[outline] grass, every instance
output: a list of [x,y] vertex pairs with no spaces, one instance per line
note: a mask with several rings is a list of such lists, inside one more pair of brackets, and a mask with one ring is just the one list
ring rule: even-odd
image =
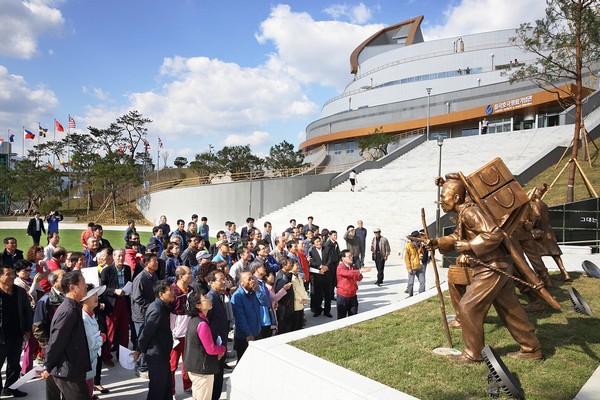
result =
[[[60,229],[60,241],[59,245],[64,247],[68,250],[77,251],[82,251],[82,246],[80,242],[80,237],[83,230],[64,229]],[[29,248],[32,244],[32,238],[26,235],[26,223],[24,223],[23,229],[0,229],[0,239],[4,239],[6,237],[15,237],[17,240],[18,248],[26,253]],[[124,248],[125,243],[123,238],[124,232],[120,230],[114,231],[104,229],[103,237],[108,240],[114,248]],[[151,232],[139,232],[140,236],[140,240],[142,244],[146,244],[151,236]],[[46,238],[43,234],[39,244],[46,247],[47,243]]]
[[[439,303],[437,296],[412,306],[381,317],[331,332],[313,336],[290,343],[294,346],[391,387],[422,399],[487,399],[487,378],[488,370],[485,364],[465,365],[432,353],[432,349],[447,346],[439,312]],[[486,343],[493,347],[515,377],[519,380],[528,400],[572,399],[600,364],[600,320],[596,317],[579,314],[572,310],[567,290],[570,285],[576,288],[594,311],[600,310],[600,300],[597,296],[600,284],[599,280],[572,273],[573,284],[558,283],[550,291],[562,306],[562,310],[528,315],[537,329],[538,337],[542,344],[545,360],[541,361],[516,360],[506,357],[507,353],[519,349],[492,307],[486,320],[485,329]],[[452,340],[455,348],[464,349],[460,331],[452,330]],[[449,314],[454,312],[446,297],[446,307]]]
[[[591,168],[588,161],[583,159],[583,152],[580,147],[578,162],[588,179],[592,184],[596,193],[600,194],[600,168],[598,165],[599,152],[590,141],[589,146],[593,166]],[[544,198],[544,201],[550,206],[562,204],[566,202],[567,187],[567,183],[569,171],[569,166],[563,172],[553,187]],[[555,169],[556,164],[550,167],[533,179],[527,184],[526,191],[531,188],[538,186],[544,183],[551,184],[568,161],[570,157],[570,151]],[[574,192],[574,201],[581,200],[590,198],[582,177],[576,170]],[[593,142],[600,148],[600,137]]]

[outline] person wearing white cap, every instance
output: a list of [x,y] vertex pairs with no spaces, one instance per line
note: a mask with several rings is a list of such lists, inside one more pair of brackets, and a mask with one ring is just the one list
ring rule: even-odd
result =
[[[106,339],[105,335],[101,333],[98,323],[94,315],[94,309],[99,305],[99,296],[105,291],[106,286],[102,285],[95,288],[93,284],[87,284],[87,294],[81,299],[82,307],[82,315],[89,351],[89,355],[92,368],[86,374],[86,380],[88,387],[90,397],[92,397],[94,389],[94,376],[96,375],[97,363],[102,361],[98,353]],[[102,385],[97,385],[103,389]]]

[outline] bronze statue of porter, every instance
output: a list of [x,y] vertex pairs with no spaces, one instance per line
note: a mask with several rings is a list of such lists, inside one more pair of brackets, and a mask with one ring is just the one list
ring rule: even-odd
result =
[[[520,346],[520,351],[509,353],[510,357],[529,359],[542,359],[541,345],[535,334],[535,329],[529,320],[515,293],[515,287],[511,277],[512,269],[512,260],[503,245],[504,235],[502,231],[492,219],[482,211],[478,205],[465,201],[467,191],[462,180],[454,178],[443,183],[440,199],[441,207],[446,213],[453,212],[458,214],[456,231],[450,235],[426,241],[426,245],[433,249],[437,248],[443,253],[455,250],[461,253],[457,259],[458,266],[473,268],[472,281],[458,305],[461,318],[462,331],[465,348],[458,360],[465,362],[483,362],[481,352],[484,347],[484,320],[491,306],[493,306],[511,334]],[[495,271],[483,265],[491,266]]]

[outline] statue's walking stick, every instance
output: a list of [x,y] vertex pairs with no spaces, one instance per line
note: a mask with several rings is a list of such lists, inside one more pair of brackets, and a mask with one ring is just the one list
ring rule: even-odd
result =
[[[435,276],[435,282],[437,290],[439,300],[440,304],[440,309],[443,323],[449,348],[453,348],[453,346],[448,323],[446,315],[444,302],[443,295],[441,289],[439,275],[437,268],[435,257],[435,253],[433,249],[431,249],[431,258]],[[421,216],[426,240],[430,240],[427,228],[424,207],[421,210]]]

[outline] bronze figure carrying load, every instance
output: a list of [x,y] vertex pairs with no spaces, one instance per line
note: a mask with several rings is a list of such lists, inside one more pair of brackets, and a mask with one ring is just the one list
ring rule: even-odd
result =
[[[438,248],[443,254],[454,250],[461,253],[456,260],[457,266],[472,268],[473,274],[471,283],[457,305],[466,349],[458,359],[465,362],[482,362],[481,352],[484,346],[484,319],[492,304],[520,347],[520,351],[508,354],[512,357],[531,359],[542,359],[541,345],[535,334],[535,329],[529,320],[515,293],[514,279],[533,289],[554,308],[559,309],[560,305],[548,292],[519,252],[515,250],[508,236],[516,226],[529,199],[503,162],[497,158],[466,178],[462,173],[447,176],[447,180],[438,177],[436,184],[443,184],[440,199],[441,206],[444,212],[454,212],[458,214],[456,231],[450,235],[426,241],[426,245],[433,249]],[[513,266],[517,269],[524,280],[513,277]],[[474,202],[466,201],[468,194]]]

